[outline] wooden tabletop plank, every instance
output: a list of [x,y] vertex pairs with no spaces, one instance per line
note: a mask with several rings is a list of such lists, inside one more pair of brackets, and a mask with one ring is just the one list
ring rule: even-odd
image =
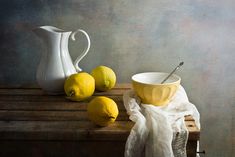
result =
[[64,96],[53,96],[47,95],[43,96],[39,95],[0,95],[0,101],[3,102],[11,101],[26,102],[38,102],[36,101],[41,102],[55,102],[55,103],[59,101],[70,101]]
[[189,136],[188,139],[191,140],[199,140],[200,138],[200,130],[196,125],[194,121],[186,121],[185,124],[186,122],[186,126],[189,132]]
[[[2,96],[6,95],[9,96],[13,95],[11,96],[23,95],[36,96],[34,95],[39,96],[47,96],[48,94],[44,92],[40,89],[0,89],[0,95]],[[117,95],[123,95],[123,94],[125,91],[125,89],[117,88],[115,88],[105,92],[95,91],[94,96],[107,95],[107,96],[110,95],[114,96]],[[59,97],[64,96],[65,98],[65,94],[62,94],[58,95],[50,95],[53,96],[61,96]]]
[[[14,117],[24,118],[25,115],[29,115],[30,114],[37,117],[38,114],[42,119],[44,114],[45,117],[48,113],[47,117],[53,115],[62,115],[62,112],[65,116],[70,114],[72,116],[80,111],[86,111],[87,107],[87,102],[76,102],[68,101],[66,100],[65,102],[61,101],[56,102],[52,101],[48,102],[40,101],[42,102],[31,102],[33,101],[25,102],[18,101],[8,102],[0,101],[0,113],[1,113],[0,117],[3,118],[7,119],[9,117],[13,118]],[[120,97],[118,101],[117,99],[116,102],[118,106],[120,112],[126,112],[125,108],[121,99]],[[41,111],[62,111],[60,112],[55,113],[49,112],[39,112]],[[185,120],[193,120],[191,116],[187,116]],[[68,111],[76,111],[73,113]]]
[[132,125],[134,124],[130,121],[116,121],[108,126],[104,127],[100,127],[95,125],[95,124],[90,121],[0,121],[0,131],[10,131],[17,130],[21,132],[22,131],[42,131],[40,132],[47,131],[52,131],[50,130],[59,131],[65,131],[84,130],[89,130],[89,131],[93,130],[98,132],[102,131],[106,132],[111,131],[115,131],[115,130],[119,132],[123,130],[126,131],[130,131],[130,127],[134,126]]
[[[6,85],[0,84],[0,90],[3,89],[40,89],[40,88],[37,84],[25,85],[19,85],[13,86],[15,85],[11,86],[13,85]],[[114,88],[128,89],[133,87],[132,86],[131,83],[116,83],[115,87]]]
[[[83,104],[81,105],[77,105],[71,106],[71,108],[64,106],[63,107],[63,108],[56,106],[52,108],[52,106],[36,106],[38,107],[27,105],[29,106],[24,106],[20,108],[18,107],[19,105],[14,108],[9,108],[7,107],[3,109],[2,107],[0,110],[0,120],[84,120],[88,119],[87,116],[86,110],[87,106],[87,104]],[[120,109],[120,106],[118,106],[119,110],[119,115],[117,119],[118,120],[129,120],[128,116],[124,107],[124,105],[122,109]],[[194,121],[194,119],[190,116],[186,116],[184,121]]]
[[[0,120],[11,121],[23,120],[26,121],[38,121],[42,120],[55,121],[68,121],[66,120],[81,121],[88,120],[88,118],[86,110],[80,111],[82,110],[63,111],[33,111],[11,110],[0,110]],[[128,116],[125,110],[121,111],[119,111],[119,116],[118,114],[117,120],[122,121],[128,121],[129,119],[129,114]],[[186,121],[193,121],[193,118],[190,116],[186,116]]]
[[[0,95],[34,95],[38,96],[49,95],[41,89],[39,88],[0,88]],[[105,92],[103,92],[95,91],[94,95],[96,96],[97,95],[122,95],[126,90],[131,89],[131,85],[129,84],[118,84],[113,88]],[[65,94],[61,94],[60,96],[65,96]]]
[[[23,121],[21,120],[28,121],[39,121],[43,120],[48,121],[70,121],[68,120],[75,121],[81,121],[88,120],[87,112],[85,111],[20,111],[16,110],[12,111],[6,110],[0,110],[0,120],[13,121]],[[118,116],[116,120],[127,121],[129,120],[129,118],[125,111],[121,111]]]
[[[118,141],[118,140],[122,141],[126,139],[129,135],[130,131],[134,124],[130,121],[118,121],[106,127],[99,127],[95,125],[89,121],[35,121],[10,121],[8,122],[4,121],[0,121],[0,140],[7,140],[5,139],[12,140],[53,140],[113,140]],[[189,130],[191,129],[189,136],[189,140],[198,140],[199,138],[198,129],[191,126],[190,122],[187,126],[190,125],[188,128]]]
[[[56,102],[31,102],[23,101],[25,102],[15,101],[11,101],[3,102],[5,101],[0,101],[0,110],[23,110],[28,111],[26,110],[37,111],[67,111],[86,110],[87,108],[87,102],[83,102],[61,101],[54,103]],[[119,110],[124,111],[126,110],[123,104],[123,101],[116,101]]]
[[[131,84],[118,84],[115,88],[106,92],[97,92],[90,98],[81,102],[73,102],[67,99],[65,95],[48,95],[38,88],[10,88],[6,89],[4,88],[0,89],[0,139],[29,140],[125,140],[134,124],[130,121],[123,104],[123,93],[131,88]],[[120,112],[116,122],[106,127],[98,127],[88,120],[86,110],[88,102],[96,96],[106,96],[112,98],[117,104]],[[200,131],[196,126],[192,116],[185,116],[186,125],[189,131],[189,140],[195,140],[199,139]]]
[[[0,95],[0,102],[16,101],[25,102],[55,102],[66,102],[71,101],[64,96],[51,96],[47,95],[43,96],[31,95]],[[121,101],[123,100],[122,95],[116,96],[108,95],[104,95],[114,100],[115,101]],[[95,94],[82,102],[88,102],[95,97],[97,96]]]
[[116,122],[112,124],[107,127],[99,127],[88,121],[83,122],[81,121],[12,121],[8,122],[0,121],[0,140],[57,140],[110,140],[121,141],[125,140],[129,134],[132,127],[133,127],[133,123],[129,121],[128,122],[120,121]]

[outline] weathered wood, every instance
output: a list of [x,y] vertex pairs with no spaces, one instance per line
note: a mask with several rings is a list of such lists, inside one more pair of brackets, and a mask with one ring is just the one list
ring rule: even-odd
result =
[[187,156],[190,157],[196,157],[197,147],[197,140],[189,140],[187,143],[186,149],[187,151]]
[[[114,146],[114,141],[94,141],[96,142],[88,141],[0,141],[0,156],[3,157],[17,156],[18,157],[55,157],[53,156],[60,157],[92,157],[96,156],[107,157],[113,156],[111,157],[120,157],[124,156],[125,145],[125,141],[115,141],[115,145]],[[189,141],[187,145],[187,156],[190,157],[196,156],[196,142],[194,141]],[[107,149],[102,149],[101,148],[96,146],[101,146]]]
[[[96,92],[93,96],[86,100],[81,102],[73,102],[67,99],[65,95],[50,96],[45,93],[40,89],[36,87],[28,88],[1,88],[0,93],[0,156],[22,156],[26,157],[31,156],[67,156],[67,152],[72,152],[72,156],[123,156],[125,143],[130,131],[134,124],[130,121],[123,104],[123,93],[131,88],[131,84],[119,84],[114,88],[107,92]],[[88,119],[86,110],[88,102],[96,96],[106,96],[112,98],[117,104],[120,112],[116,122],[106,127],[99,127],[94,124]],[[200,135],[200,131],[196,126],[192,116],[186,116],[185,119],[186,125],[189,131],[189,139],[187,147],[188,156],[195,156],[196,150],[196,141],[199,140]],[[50,152],[51,150],[58,152]],[[18,148],[13,150],[12,148]]]
[[[11,110],[36,111],[75,111],[80,110],[78,111],[83,111],[87,109],[87,102],[81,102],[63,101],[56,102],[56,103],[52,101],[50,102],[31,102],[23,101],[25,102],[17,101],[0,101],[0,110]],[[126,111],[122,101],[116,101],[119,110],[122,111]]]
[[[0,101],[0,112],[13,111],[66,111],[86,111],[87,107],[87,102],[79,102],[65,101],[53,102],[27,102],[15,101],[11,101],[3,102],[5,101]],[[122,99],[121,101],[116,100],[115,102],[117,103],[119,111],[122,112],[126,112]],[[186,116],[185,119],[187,121],[194,121],[192,117],[193,116]]]
[[[72,102],[69,100],[64,96],[51,96],[47,95],[43,96],[31,95],[0,95],[0,102],[10,102],[14,101],[21,102],[56,102],[62,102],[66,101],[67,102]],[[115,101],[122,101],[122,96],[120,96],[104,95],[106,96],[113,99]],[[87,99],[82,102],[88,102],[95,97],[97,96],[95,95]]]
[[[12,85],[6,85],[0,84],[0,90],[3,89],[39,89],[39,86],[34,84],[32,85],[16,85],[10,86]],[[128,89],[132,88],[132,85],[129,83],[117,83],[114,88]]]
[[[0,156],[3,157],[9,157],[13,156],[22,157],[124,157],[125,143],[125,141],[31,141],[33,140],[27,141],[11,141],[8,140],[4,141],[0,141]],[[187,146],[187,156],[190,157],[196,157],[196,141],[188,141]],[[104,149],[99,149],[102,147]]]
[[[97,140],[97,138],[100,138],[104,140],[112,139],[115,140],[125,140],[121,137],[126,137],[129,135],[130,131],[134,124],[130,121],[117,121],[109,126],[107,127],[99,127],[89,121],[0,121],[0,139],[14,139],[21,140],[25,139],[30,140],[69,140],[90,139],[92,134],[92,140]],[[199,130],[190,129],[189,140],[198,140],[199,136],[198,132]]]
[[[0,110],[0,120],[9,121],[32,121],[42,121],[40,120],[47,121],[70,121],[68,120],[75,121],[89,121],[86,110],[68,111],[26,111],[12,110],[14,111],[8,110]],[[127,121],[129,120],[128,116],[125,111],[121,111],[118,116],[117,119],[118,121],[122,120],[123,121]]]
[[0,141],[0,156],[3,157],[57,157],[124,157],[125,143],[124,141]]
[[[48,94],[44,92],[44,91],[39,88],[35,88],[35,87],[33,88],[0,88],[0,95],[48,95]],[[130,89],[131,89],[131,85],[129,84],[117,84],[114,88],[110,90],[105,92],[95,91],[95,94],[93,95],[122,95],[125,90]],[[60,95],[64,95],[66,94],[62,94]]]
[[188,136],[189,140],[195,140],[195,141],[199,140],[200,136],[200,131],[195,124],[195,122],[193,121],[186,121],[185,124],[186,122],[186,126],[189,132],[189,138]]
[[129,134],[130,130],[133,126],[133,123],[129,121],[127,122],[122,121],[118,121],[112,124],[107,127],[100,127],[96,125],[89,121],[11,121],[7,122],[3,121],[0,121],[0,140],[57,140],[94,140],[94,141],[98,140],[102,140],[125,141]]
[[[32,95],[41,96],[47,96],[47,93],[46,93],[39,89],[10,89],[12,90],[6,89],[0,89],[0,95],[11,95],[15,96],[16,95],[29,95],[34,96]],[[114,95],[122,95],[125,90],[122,90],[125,88],[115,88],[107,92],[99,92],[97,91],[93,94],[96,96],[105,95],[109,96],[108,95],[116,96]],[[65,96],[65,94],[61,94],[60,96]]]

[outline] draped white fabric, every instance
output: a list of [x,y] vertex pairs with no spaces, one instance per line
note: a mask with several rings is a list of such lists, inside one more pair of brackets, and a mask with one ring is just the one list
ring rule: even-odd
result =
[[127,91],[123,96],[124,104],[130,119],[135,123],[126,142],[125,153],[125,157],[182,157],[186,157],[186,146],[188,138],[188,131],[186,127],[184,118],[186,115],[190,115],[193,117],[198,128],[200,128],[200,115],[196,107],[191,103],[189,101],[184,89],[181,85],[172,100],[166,105],[162,106],[154,106],[150,104],[141,104],[140,99],[136,96],[134,91],[132,90]]

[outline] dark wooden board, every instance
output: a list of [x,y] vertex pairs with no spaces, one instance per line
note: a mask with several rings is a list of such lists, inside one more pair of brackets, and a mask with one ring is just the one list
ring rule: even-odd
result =
[[[1,87],[0,91],[0,157],[19,155],[17,156],[67,156],[68,153],[70,157],[77,156],[123,156],[126,140],[134,123],[130,121],[123,104],[123,93],[131,88],[131,84],[118,84],[116,87],[109,91],[105,92],[96,92],[93,96],[86,100],[81,102],[73,102],[67,99],[65,95],[48,95],[39,88],[38,87],[24,88],[7,88]],[[87,108],[87,103],[96,96],[106,96],[112,98],[117,104],[119,109],[119,113],[116,122],[106,127],[100,127],[95,125],[88,119],[86,110]],[[187,145],[187,149],[189,156],[195,156],[196,150],[196,142],[200,137],[200,130],[195,126],[195,122],[191,116],[186,116],[185,119],[186,125],[189,131],[189,140]]]
[[[69,141],[11,141],[7,140],[9,141],[0,141],[0,156],[3,157],[15,157],[13,156],[22,157],[123,157],[124,155],[125,145],[125,141]],[[196,145],[197,145],[196,141],[188,141],[187,148],[187,156],[190,157],[196,157]],[[102,148],[104,149],[99,149]]]

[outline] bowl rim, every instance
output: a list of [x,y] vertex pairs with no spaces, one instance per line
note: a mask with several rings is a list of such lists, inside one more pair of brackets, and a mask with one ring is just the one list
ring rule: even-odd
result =
[[161,72],[144,72],[140,73],[137,73],[133,75],[132,75],[131,79],[134,83],[135,82],[146,85],[157,85],[161,86],[166,85],[170,85],[174,84],[178,82],[180,83],[181,81],[181,77],[177,76],[179,75],[173,74],[171,75],[177,78],[177,81],[172,82],[168,83],[162,83],[164,84],[158,83],[153,83],[149,84],[151,83],[146,83],[135,80],[134,77],[138,75],[146,74],[150,73],[155,74],[153,73],[157,74],[155,73],[162,74],[169,74],[171,73]]

